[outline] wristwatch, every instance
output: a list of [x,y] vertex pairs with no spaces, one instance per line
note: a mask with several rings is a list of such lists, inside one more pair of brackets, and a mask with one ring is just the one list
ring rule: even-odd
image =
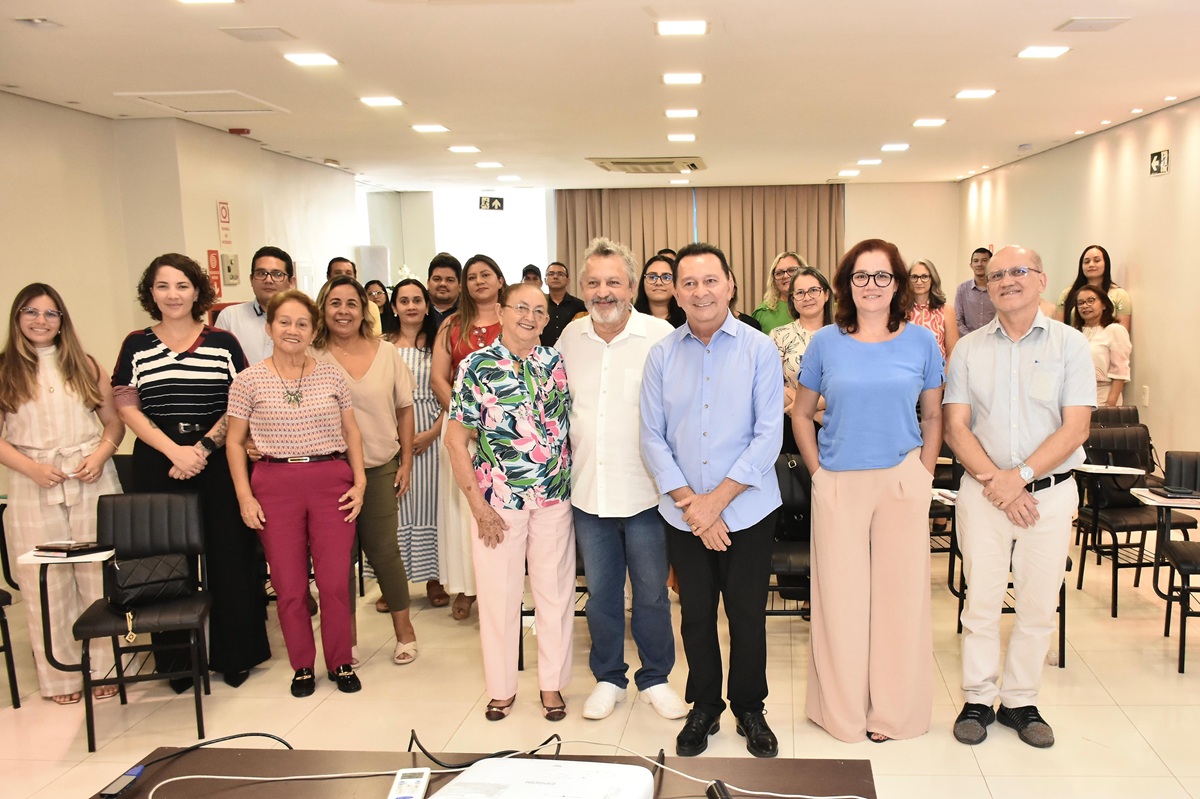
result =
[[1026,464],[1027,463],[1022,462],[1017,464],[1017,468],[1022,481],[1026,484],[1033,482],[1035,475],[1034,469]]
[[212,454],[217,448],[217,444],[211,437],[205,436],[198,442],[200,445],[208,454]]

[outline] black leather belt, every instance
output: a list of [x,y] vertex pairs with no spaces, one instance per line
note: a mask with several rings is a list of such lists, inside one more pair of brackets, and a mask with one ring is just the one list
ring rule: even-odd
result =
[[337,460],[346,460],[346,455],[343,451],[329,454],[297,457],[278,457],[262,456],[260,461],[270,463],[307,463]]
[[1051,475],[1028,484],[1027,489],[1030,493],[1035,493],[1060,483],[1073,476],[1071,472],[1064,472]]

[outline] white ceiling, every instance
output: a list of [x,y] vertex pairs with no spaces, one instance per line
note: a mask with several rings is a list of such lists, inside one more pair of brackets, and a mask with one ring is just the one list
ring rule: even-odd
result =
[[[709,168],[690,176],[693,186],[822,183],[849,167],[863,170],[848,182],[944,181],[1024,157],[1103,129],[1100,120],[1129,121],[1134,107],[1149,113],[1200,95],[1200,4],[1193,0],[842,0],[663,0],[245,0],[234,5],[184,5],[175,0],[5,0],[0,21],[0,90],[114,119],[177,116],[219,129],[248,128],[265,149],[313,160],[335,159],[370,185],[405,190],[498,187],[497,174],[519,174],[524,184],[549,188],[667,186],[669,176],[611,175],[584,160],[589,157],[698,156]],[[267,104],[268,112],[185,116],[122,93],[236,91]],[[658,37],[653,24],[658,19],[708,19],[711,32],[701,37]],[[1129,17],[1108,32],[1067,33],[1054,30],[1074,17]],[[242,41],[219,28],[277,26],[295,38],[284,41]],[[340,65],[303,69],[281,58],[284,52],[329,52]],[[1017,59],[1018,50],[1034,45],[1068,45],[1072,51],[1056,60]],[[706,77],[702,86],[664,86],[660,76],[666,71],[700,71]],[[358,97],[391,94],[405,101],[401,108],[367,108]],[[955,100],[964,88],[995,88],[999,94],[989,100]],[[698,120],[667,120],[664,110],[677,107],[701,109]],[[44,16],[62,27],[32,28],[13,19]],[[918,117],[946,117],[943,128],[913,129]],[[417,134],[411,124],[442,123],[450,133]],[[671,132],[695,132],[694,144],[668,143]],[[880,153],[886,142],[908,142],[907,153]],[[477,145],[480,154],[452,154],[447,146]],[[503,170],[476,169],[479,160],[503,162]],[[883,165],[855,167],[856,160],[877,157]]]

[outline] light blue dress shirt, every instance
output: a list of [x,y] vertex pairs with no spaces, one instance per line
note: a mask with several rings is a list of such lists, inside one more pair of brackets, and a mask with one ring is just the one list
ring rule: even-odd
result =
[[692,334],[688,324],[679,328],[651,347],[645,365],[641,394],[641,454],[661,493],[659,511],[665,520],[680,531],[689,528],[668,492],[686,486],[698,493],[710,493],[727,477],[748,487],[726,507],[721,515],[731,532],[749,528],[782,504],[774,464],[782,446],[783,402],[778,349],[769,337],[743,324],[730,313],[707,345]]

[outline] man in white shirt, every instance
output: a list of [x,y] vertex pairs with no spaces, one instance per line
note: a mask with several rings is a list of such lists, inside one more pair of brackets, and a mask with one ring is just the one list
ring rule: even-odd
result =
[[668,570],[665,530],[657,509],[660,493],[640,457],[640,389],[643,365],[650,347],[673,331],[671,324],[632,309],[638,270],[629,248],[604,238],[593,239],[585,255],[580,292],[589,315],[568,324],[556,345],[563,356],[572,398],[569,435],[573,453],[572,498],[577,548],[582,555],[589,593],[587,617],[592,643],[589,663],[597,682],[583,709],[584,718],[605,719],[626,696],[624,585],[627,571],[632,582],[632,631],[641,664],[633,678],[642,698],[665,718],[682,718],[689,710],[667,681],[675,661],[675,645],[666,583]]
[[250,277],[255,300],[227,307],[220,312],[215,326],[233,332],[241,345],[249,365],[257,364],[273,353],[273,343],[266,331],[266,308],[272,296],[279,292],[295,287],[294,265],[290,255],[278,247],[266,246],[259,249],[252,258]]

